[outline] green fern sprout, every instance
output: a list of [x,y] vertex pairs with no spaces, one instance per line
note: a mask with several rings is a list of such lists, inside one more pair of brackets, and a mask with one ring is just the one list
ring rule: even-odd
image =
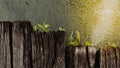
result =
[[80,42],[80,34],[77,30],[76,32],[76,41],[79,42]]
[[60,31],[64,31],[66,30],[60,27],[59,28]]
[[41,24],[38,24],[38,27],[44,32],[48,32],[49,30],[50,25],[45,23]]
[[77,30],[75,33],[76,33],[75,39],[73,36],[73,31],[71,34],[69,38],[68,39],[68,45],[71,46],[79,46],[80,44],[80,34]]

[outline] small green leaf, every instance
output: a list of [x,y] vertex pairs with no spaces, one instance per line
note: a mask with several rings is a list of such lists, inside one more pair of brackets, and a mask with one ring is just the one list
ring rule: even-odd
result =
[[77,41],[73,42],[75,43],[74,46],[79,46],[80,44],[81,43]]
[[75,41],[76,42],[70,42],[69,41],[68,46],[79,46],[79,43]]
[[76,41],[80,43],[80,34],[77,30],[76,33]]
[[94,43],[90,41],[86,41],[88,42],[85,42],[85,46],[92,46],[93,44]]
[[60,27],[59,28],[60,31],[64,31],[66,30]]
[[45,23],[43,25],[46,29],[50,27],[50,25]]
[[114,42],[111,46],[112,47],[117,47]]
[[73,37],[73,32],[72,32],[68,39],[68,42],[73,42],[74,38]]
[[76,31],[76,38],[74,39],[73,35],[73,31],[71,34],[68,39],[68,45],[71,46],[79,46],[80,44],[80,35],[78,31]]
[[76,43],[73,42],[68,42],[68,46],[72,46]]
[[38,27],[44,32],[50,31],[49,30],[49,26],[50,28],[49,24],[47,24],[43,23],[45,24],[40,25],[42,24],[38,24]]
[[35,31],[37,31],[37,26],[34,26],[33,29]]
[[45,29],[43,25],[39,24],[38,23],[38,27],[42,29]]

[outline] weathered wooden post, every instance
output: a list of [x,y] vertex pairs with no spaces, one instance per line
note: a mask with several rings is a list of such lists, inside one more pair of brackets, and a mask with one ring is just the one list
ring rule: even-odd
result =
[[13,23],[12,30],[12,43],[11,41],[12,45],[12,54],[11,54],[13,58],[12,63],[13,61],[13,68],[32,68],[31,59],[30,58],[32,57],[31,48],[31,26],[30,22],[26,21],[16,21]]
[[66,50],[66,60],[65,58],[66,62],[66,68],[95,68],[95,62],[96,56],[95,58],[96,54],[97,51],[95,47],[84,47],[86,46],[82,47],[83,46],[79,47],[67,47]]
[[0,23],[0,68],[12,68],[11,65],[12,65],[11,60],[12,60],[11,57],[11,32],[10,34],[11,30],[11,22],[5,21],[1,22]]
[[115,48],[109,47],[103,47],[105,48],[101,48],[100,51],[100,68],[120,68],[120,47]]
[[65,68],[65,61],[64,63],[65,59],[65,50],[64,41],[65,33],[63,32],[57,31],[59,32],[52,32],[44,33],[38,32],[34,32],[31,34],[32,40],[32,59],[33,67],[36,68]]
[[16,21],[13,23],[5,21],[4,22],[0,22],[0,68],[120,68],[120,47],[112,47],[106,46],[101,48],[97,50],[96,47],[79,46],[75,47],[70,46],[66,46],[65,37],[65,32],[61,31],[53,31],[45,32],[33,31],[32,27],[30,22],[26,21]]

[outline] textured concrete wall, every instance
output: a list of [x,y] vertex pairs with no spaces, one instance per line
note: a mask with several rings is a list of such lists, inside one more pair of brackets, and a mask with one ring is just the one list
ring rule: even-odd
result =
[[52,26],[58,26],[58,23],[62,23],[61,25],[59,24],[59,26],[64,25],[66,25],[68,21],[69,20],[67,20],[69,16],[66,14],[68,14],[67,11],[68,8],[67,7],[66,1],[64,0],[0,0],[0,20],[8,20],[12,21],[17,20],[28,20],[34,23],[39,23],[44,22],[51,23]]
[[[86,25],[90,20],[87,20],[88,16],[93,12],[91,12],[87,14],[85,14],[89,9],[89,7],[93,8],[94,5],[90,5],[86,6],[90,1],[88,0],[87,4],[85,1],[84,2],[80,2],[84,0],[2,0],[1,0],[0,3],[0,18],[1,22],[3,20],[15,21],[13,20],[28,20],[34,23],[31,24],[46,22],[48,23],[53,27],[51,28],[57,30],[58,26],[60,26],[66,29],[66,30],[68,34],[73,31],[77,30],[81,30],[80,32],[82,36],[81,37],[85,39],[86,33]],[[89,10],[92,11],[92,10],[93,9]],[[85,13],[84,11],[85,9]],[[92,20],[94,19],[90,19]],[[81,6],[82,5],[84,6]],[[87,7],[84,7],[85,6]]]
[[[79,30],[81,34],[82,43],[83,45],[83,41],[89,41],[98,42],[95,44],[102,42],[109,41],[113,43],[115,42],[115,43],[119,44],[120,39],[119,41],[120,36],[119,34],[120,30],[118,30],[120,27],[117,25],[120,25],[120,19],[119,21],[120,16],[119,12],[117,12],[120,8],[120,7],[116,7],[114,5],[120,6],[118,5],[120,4],[119,0],[110,0],[109,2],[106,0],[0,0],[0,19],[1,21],[6,20],[12,21],[19,20],[28,20],[32,22],[32,24],[40,23],[45,22],[49,23],[52,27],[53,30],[57,30],[58,28],[58,26],[60,26],[66,29],[68,35],[71,31]],[[114,11],[114,24],[111,24],[114,26],[113,29],[110,34],[105,33],[110,31],[108,31],[106,30],[110,28],[106,28],[105,32],[103,27],[102,30],[100,26],[101,23],[97,25],[100,21],[100,14],[101,10],[99,9],[106,10],[106,8],[104,9],[102,8],[106,5],[103,3],[107,3],[107,6],[105,7],[111,7],[115,8],[116,11]],[[101,21],[102,22],[107,24],[105,24],[102,25],[105,25],[105,27],[111,27],[108,22],[106,23],[106,19]],[[102,12],[103,17],[109,17],[109,15],[104,16],[104,15]],[[110,3],[114,3],[113,4],[112,6],[108,6],[112,4]],[[110,17],[108,20],[111,19]],[[102,5],[104,6],[99,6]],[[109,26],[106,25],[108,24]],[[98,29],[97,27],[98,25]],[[112,30],[111,28],[110,30]],[[102,3],[104,4],[101,4]],[[116,22],[118,23],[115,23]],[[99,39],[96,39],[97,38]],[[93,40],[94,39],[96,40]]]

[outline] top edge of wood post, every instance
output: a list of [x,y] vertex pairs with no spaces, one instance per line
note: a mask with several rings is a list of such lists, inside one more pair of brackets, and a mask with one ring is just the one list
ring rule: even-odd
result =
[[7,21],[0,21],[0,24],[11,24],[13,22]]

